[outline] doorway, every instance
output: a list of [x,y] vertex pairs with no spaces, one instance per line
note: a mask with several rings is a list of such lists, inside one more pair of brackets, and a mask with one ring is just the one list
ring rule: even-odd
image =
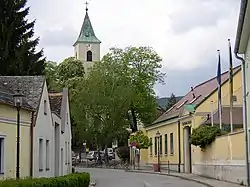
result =
[[192,171],[191,154],[191,146],[190,139],[191,131],[191,127],[189,126],[185,126],[183,130],[183,138],[184,154],[184,172],[189,173],[193,172]]

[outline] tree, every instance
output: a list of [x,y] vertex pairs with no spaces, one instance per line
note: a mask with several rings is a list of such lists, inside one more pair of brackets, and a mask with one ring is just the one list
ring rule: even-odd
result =
[[34,27],[35,21],[28,22],[26,17],[29,12],[29,8],[25,7],[28,0],[5,0],[0,2],[0,64],[1,66],[0,71],[0,75],[40,75],[44,74],[44,65],[45,59],[41,57],[44,55],[42,50],[36,52],[36,48],[39,42],[39,38],[33,39],[34,33]]
[[58,81],[57,71],[57,67],[58,67],[56,62],[49,61],[45,63],[45,73],[46,79],[48,90],[56,90],[60,89],[57,87],[59,86],[57,81]]
[[124,73],[122,68],[122,64],[107,61],[103,61],[95,65],[92,70],[89,74],[87,78],[78,83],[78,87],[77,96],[75,96],[78,107],[78,113],[84,113],[87,117],[88,123],[84,125],[87,131],[94,135],[94,139],[96,140],[98,145],[105,143],[105,145],[110,144],[114,140],[123,132],[125,133],[125,128],[128,127],[128,122],[126,116],[130,105],[127,101],[128,98],[131,98],[132,88],[129,84],[129,79],[127,79],[126,75],[120,76]]
[[177,100],[173,92],[168,100],[167,107],[166,105],[166,110],[169,110],[173,105],[177,103]]
[[149,137],[142,132],[144,131],[138,131],[134,134],[136,135],[131,136],[129,141],[131,142],[129,143],[136,142],[136,146],[139,150],[142,149],[147,149],[152,145],[149,138],[147,138]]
[[[147,135],[144,134],[143,131],[139,130],[141,131],[138,131],[134,134],[136,135],[131,136],[129,140],[131,142],[129,143],[135,142],[136,144],[136,148],[140,149],[139,150],[139,156],[140,154],[141,149],[148,149],[152,144],[150,140]],[[138,159],[138,165],[139,167],[139,163],[140,159]]]
[[132,98],[129,99],[130,104],[130,108],[128,112],[127,117],[131,124],[130,126],[133,132],[137,131],[137,124],[140,120],[145,126],[149,124],[154,121],[157,115],[157,109],[155,91],[154,93],[153,87],[157,81],[163,83],[165,74],[160,72],[161,64],[162,59],[160,57],[152,48],[148,47],[128,47],[124,49],[111,48],[109,53],[103,57],[103,61],[107,61],[115,63],[121,63],[124,71],[122,75],[126,74],[127,78],[130,82],[126,84],[131,85],[133,92]]

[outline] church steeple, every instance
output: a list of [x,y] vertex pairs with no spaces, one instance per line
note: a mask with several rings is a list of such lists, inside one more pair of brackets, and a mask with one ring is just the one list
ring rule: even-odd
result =
[[86,12],[85,17],[82,25],[80,33],[77,40],[74,44],[73,46],[75,46],[79,43],[95,43],[100,44],[101,42],[95,35],[94,30],[91,23],[88,13],[88,9],[87,4],[86,2],[86,10],[85,8]]

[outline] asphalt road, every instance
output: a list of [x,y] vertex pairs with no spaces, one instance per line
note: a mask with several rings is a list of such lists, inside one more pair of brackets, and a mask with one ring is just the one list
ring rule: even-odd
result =
[[83,169],[78,169],[82,172],[89,172],[91,175],[91,181],[95,181],[96,183],[96,187],[205,187],[204,185],[196,183],[191,181],[183,180],[178,178],[166,176],[158,175],[147,174],[137,173],[127,172],[120,170],[97,169],[87,168],[81,168]]

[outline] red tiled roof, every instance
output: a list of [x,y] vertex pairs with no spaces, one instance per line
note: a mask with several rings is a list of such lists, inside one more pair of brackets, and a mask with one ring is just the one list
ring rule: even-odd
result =
[[[190,91],[180,100],[170,109],[162,115],[156,120],[152,123],[155,124],[167,120],[174,117],[177,117],[184,108],[184,105],[189,103],[189,102],[193,100],[193,93],[195,94],[196,100],[191,103],[196,105],[199,104],[208,96],[214,91],[216,90],[218,85],[217,81],[217,77],[215,77],[202,83],[194,87],[193,86],[193,91]],[[227,71],[221,74],[221,80],[222,84],[226,81],[228,80],[228,71]],[[233,69],[234,73],[238,72],[241,68],[240,64],[239,66],[237,66]]]

